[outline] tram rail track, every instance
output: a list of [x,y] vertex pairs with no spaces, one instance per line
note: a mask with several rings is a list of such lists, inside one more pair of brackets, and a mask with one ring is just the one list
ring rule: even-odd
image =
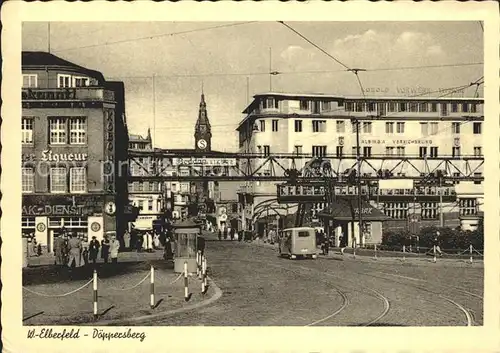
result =
[[[319,276],[320,280],[327,283],[334,288],[334,290],[342,297],[342,304],[332,313],[324,317],[304,326],[308,327],[315,326],[330,320],[334,318],[346,310],[350,306],[351,302],[347,294],[336,284],[332,285],[331,281],[325,279]],[[362,289],[368,290],[371,294],[359,290],[360,285],[357,285],[356,291],[362,294],[370,295],[372,297],[379,299],[383,302],[384,308],[381,313],[371,320],[359,323],[355,326],[370,326],[375,324],[384,318],[388,313],[390,309],[390,300],[378,291],[361,285]],[[271,267],[283,269],[283,270],[301,275],[305,275],[305,271],[310,273],[313,272],[324,275],[322,271],[294,264],[295,269],[282,265],[265,261],[260,261],[260,263],[264,263]],[[236,260],[229,260],[232,261],[256,262],[253,260],[240,259]],[[330,277],[340,279],[339,277],[331,275]],[[301,272],[297,270],[297,269],[303,270]],[[339,324],[334,326],[340,326]]]

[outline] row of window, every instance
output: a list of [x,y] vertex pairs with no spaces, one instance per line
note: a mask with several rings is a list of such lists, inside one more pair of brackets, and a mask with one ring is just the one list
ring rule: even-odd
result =
[[[49,189],[51,193],[68,193],[68,189],[70,193],[85,193],[87,190],[87,177],[86,168],[80,167],[64,168],[66,167],[55,167],[50,168],[49,181]],[[34,168],[22,168],[22,193],[31,193],[35,192],[35,173]]]
[[[439,122],[421,122],[420,125],[421,134],[424,136],[435,135],[444,131],[439,130]],[[405,134],[405,122],[385,122],[385,132],[388,134]],[[316,133],[323,132],[327,132],[327,120],[312,120],[311,123],[312,132]],[[367,134],[371,134],[373,130],[373,122],[362,122],[360,133]],[[451,122],[451,128],[452,134],[461,134],[461,127],[465,122]],[[342,120],[336,120],[336,133],[346,133],[346,122]],[[472,125],[473,134],[482,134],[482,122],[474,122]],[[303,120],[294,120],[294,132],[303,132]],[[271,122],[271,128],[272,132],[279,132],[279,120],[274,118]],[[259,132],[266,132],[266,120],[259,120]],[[357,127],[357,123],[351,123],[351,132],[356,134]]]
[[[426,157],[433,158],[439,158],[439,147],[435,146],[419,146],[419,157],[422,158]],[[385,148],[385,156],[399,156],[401,157],[406,156],[406,146],[398,146],[396,147],[390,146]],[[328,154],[326,145],[312,145],[312,155],[315,157],[323,157]],[[267,157],[271,154],[270,145],[265,145],[261,146],[257,146],[257,153],[263,155],[263,157]],[[372,146],[364,146],[360,148],[359,153],[365,157],[372,157]],[[340,158],[346,156],[344,146],[336,146],[336,157]],[[461,147],[451,147],[451,156],[457,158],[461,156]],[[305,153],[302,145],[295,145],[293,153],[297,155],[301,155]],[[482,156],[482,146],[475,146],[473,149],[474,156],[478,157]],[[356,146],[352,146],[352,155],[357,155],[358,150]]]
[[[63,227],[68,228],[87,228],[88,224],[88,218],[84,217],[49,217],[48,222],[49,228],[59,228]],[[22,217],[21,224],[22,228],[35,228],[35,217]]]
[[[145,210],[149,211],[153,211],[154,209],[154,204],[153,200],[136,200],[132,202],[135,207],[138,207],[139,211],[145,211]],[[160,209],[159,202],[157,205],[157,211],[161,210]]]
[[[69,75],[67,74],[57,74],[57,88],[62,88],[83,87],[90,86],[90,79],[89,77]],[[38,88],[38,74],[22,74],[22,88]]]
[[162,189],[162,184],[158,182],[134,182],[128,184],[128,188],[129,192],[161,192],[163,188]]
[[[385,203],[383,209],[384,214],[394,219],[407,219],[412,210],[410,204],[406,202],[391,202],[389,203]],[[439,202],[424,202],[420,203],[421,211],[421,219],[437,219],[439,216]],[[459,199],[459,213],[461,216],[470,215],[475,215],[478,213],[477,204],[477,199],[467,198]]]
[[[461,102],[444,102],[440,103],[420,102],[368,102],[361,101],[357,102],[345,102],[345,111],[358,112],[377,112],[381,115],[385,115],[388,112],[421,112],[425,113],[430,112],[438,112],[438,108],[442,115],[448,115],[448,112],[456,113],[460,112],[469,113],[476,113],[478,103]],[[299,109],[303,111],[312,111],[315,115],[323,111],[331,111],[336,102],[339,108],[344,106],[344,101],[324,101],[301,99],[299,102]],[[261,109],[279,109],[279,100],[269,97],[261,100]]]
[[[85,117],[48,117],[48,128],[49,144],[53,145],[70,144],[75,144],[77,145],[86,144],[87,140],[87,126]],[[22,144],[33,144],[34,120],[33,118],[27,118],[23,117],[21,122]]]

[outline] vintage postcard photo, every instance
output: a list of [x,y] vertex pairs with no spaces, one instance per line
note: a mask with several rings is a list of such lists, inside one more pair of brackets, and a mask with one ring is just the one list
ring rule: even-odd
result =
[[119,350],[148,351],[159,344],[174,350],[240,351],[242,339],[251,342],[246,350],[301,351],[404,350],[480,348],[494,352],[498,321],[498,21],[493,3],[405,4],[200,4],[48,4],[21,3],[7,5],[3,35],[2,130],[2,301],[3,341],[7,351]]

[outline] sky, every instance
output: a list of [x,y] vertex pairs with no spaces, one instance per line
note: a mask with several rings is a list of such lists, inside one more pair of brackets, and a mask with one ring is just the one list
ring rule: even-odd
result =
[[[360,85],[353,73],[282,24],[274,22],[50,22],[50,50],[53,54],[82,66],[102,72],[106,79],[124,81],[126,90],[126,110],[129,132],[146,135],[148,127],[151,128],[155,146],[162,148],[194,148],[194,125],[197,117],[202,87],[206,98],[208,114],[212,127],[212,150],[236,151],[238,146],[236,127],[244,117],[242,112],[254,94],[266,92],[320,93],[356,96],[362,96]],[[349,68],[367,69],[358,75],[367,97],[379,95],[392,96],[409,95],[408,89],[435,91],[439,89],[467,85],[483,76],[483,33],[479,21],[464,22],[287,22],[287,24]],[[47,22],[24,22],[22,29],[22,49],[29,51],[48,51],[49,26]],[[463,96],[475,96],[475,86],[463,91]],[[477,64],[462,66],[420,67],[456,64]],[[269,77],[270,69],[281,74]],[[478,92],[482,96],[482,85]],[[155,84],[153,96],[153,75]],[[380,70],[406,68],[398,70]]]

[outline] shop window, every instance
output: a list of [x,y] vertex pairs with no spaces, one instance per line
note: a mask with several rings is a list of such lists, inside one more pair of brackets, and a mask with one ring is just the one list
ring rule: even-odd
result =
[[87,182],[86,173],[86,169],[82,167],[76,167],[70,169],[70,192],[73,193],[81,193],[86,192],[86,186]]
[[61,228],[63,226],[62,219],[63,218],[58,217],[56,218],[50,218],[48,219],[49,227],[52,228]]
[[67,175],[66,168],[62,167],[56,167],[50,169],[50,189],[51,193],[63,193],[67,192]]
[[22,143],[25,144],[32,144],[33,142],[33,124],[34,122],[32,118],[24,118],[23,116],[22,121],[21,127],[22,137]]
[[35,217],[22,217],[21,222],[22,229],[23,228],[34,228],[35,226]]
[[33,193],[34,191],[34,169],[32,168],[22,168],[22,192],[25,193]]

